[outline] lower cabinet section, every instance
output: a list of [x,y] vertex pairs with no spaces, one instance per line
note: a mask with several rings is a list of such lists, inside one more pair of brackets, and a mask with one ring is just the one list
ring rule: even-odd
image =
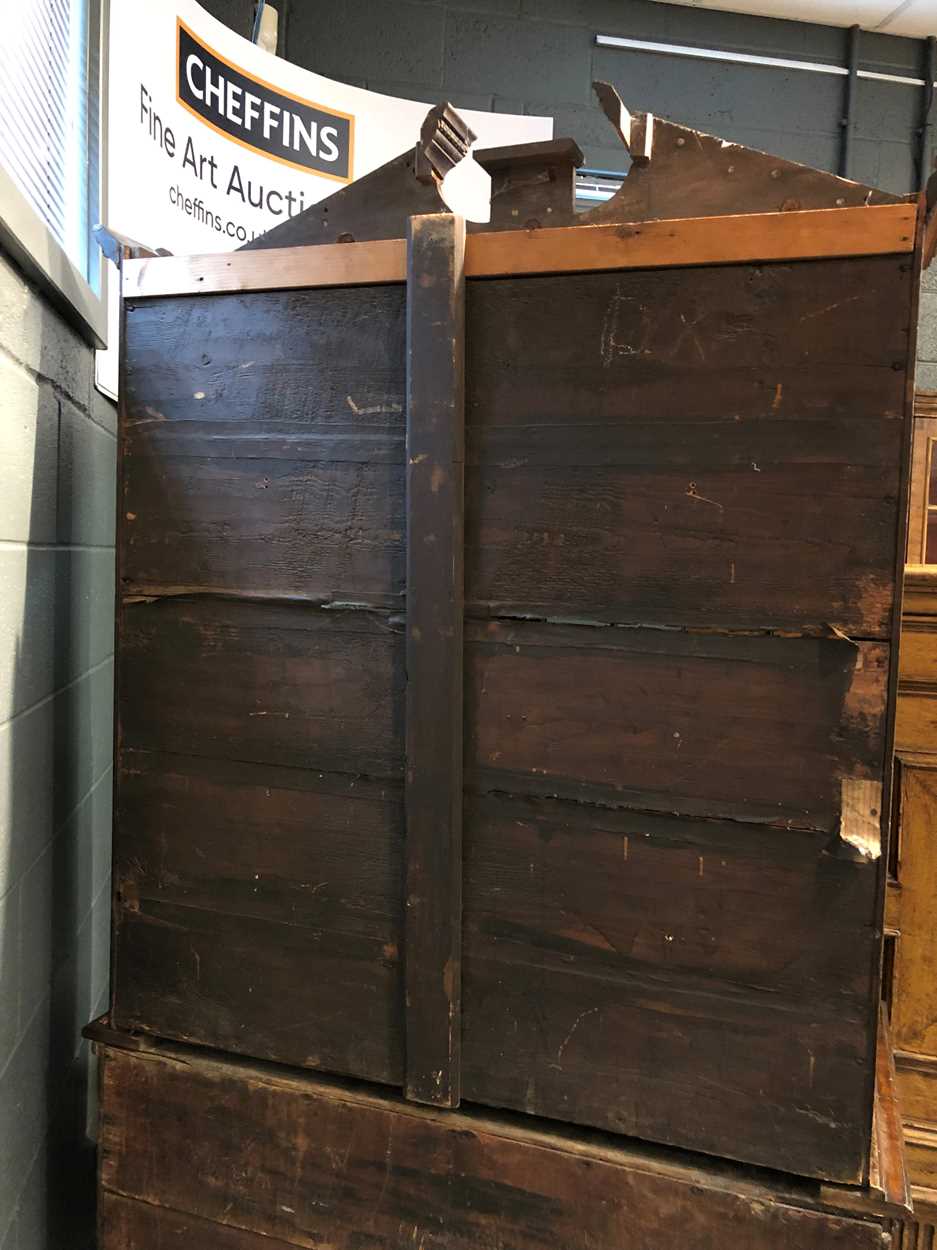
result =
[[[882,1250],[890,1242],[888,1221],[862,1211],[862,1191],[785,1177],[595,1133],[557,1130],[519,1116],[497,1116],[468,1107],[453,1113],[418,1107],[390,1094],[266,1065],[224,1058],[176,1044],[140,1040],[93,1026],[101,1062],[99,1250],[313,1250],[765,1250]],[[903,1241],[901,1247],[931,1246],[929,1242]]]

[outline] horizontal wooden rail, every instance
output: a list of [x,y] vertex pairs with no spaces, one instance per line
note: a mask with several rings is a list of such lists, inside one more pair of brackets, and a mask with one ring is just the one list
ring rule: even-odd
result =
[[642,268],[683,267],[713,264],[750,263],[907,252],[913,251],[917,205],[894,205],[653,221],[638,223],[475,234],[469,238],[466,255],[466,277],[481,277]]
[[[772,262],[912,252],[914,245],[917,205],[904,204],[652,221],[638,223],[473,233],[466,240],[465,273],[469,278],[573,272],[681,267],[715,264]],[[395,239],[195,256],[159,257],[124,262],[123,294],[126,298],[381,284],[406,281],[406,241]]]
[[220,293],[252,292],[316,287],[372,285],[405,281],[407,242],[402,238],[358,243],[332,244],[211,254],[159,257],[124,261],[122,293],[125,298]]

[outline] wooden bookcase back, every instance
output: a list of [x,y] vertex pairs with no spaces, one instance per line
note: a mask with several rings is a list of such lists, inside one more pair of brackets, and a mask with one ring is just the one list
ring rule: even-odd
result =
[[868,1178],[883,899],[887,785],[915,317],[916,205],[898,205],[469,235],[447,214],[413,218],[410,239],[126,262],[121,423],[114,1026],[400,1087],[419,1102],[485,1104],[841,1182]]

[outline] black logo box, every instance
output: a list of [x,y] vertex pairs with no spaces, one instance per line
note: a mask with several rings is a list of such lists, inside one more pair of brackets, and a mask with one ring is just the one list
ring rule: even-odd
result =
[[350,178],[354,119],[284,94],[227,63],[198,41],[180,21],[178,27],[177,100],[193,113],[218,130],[250,148],[298,168],[323,173],[347,182]]

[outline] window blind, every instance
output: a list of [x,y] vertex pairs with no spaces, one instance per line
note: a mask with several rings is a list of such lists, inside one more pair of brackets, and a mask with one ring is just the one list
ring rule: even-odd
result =
[[96,117],[97,46],[90,36],[90,0],[20,0],[4,8],[0,38],[0,162],[83,277],[96,287],[90,235],[97,200]]

